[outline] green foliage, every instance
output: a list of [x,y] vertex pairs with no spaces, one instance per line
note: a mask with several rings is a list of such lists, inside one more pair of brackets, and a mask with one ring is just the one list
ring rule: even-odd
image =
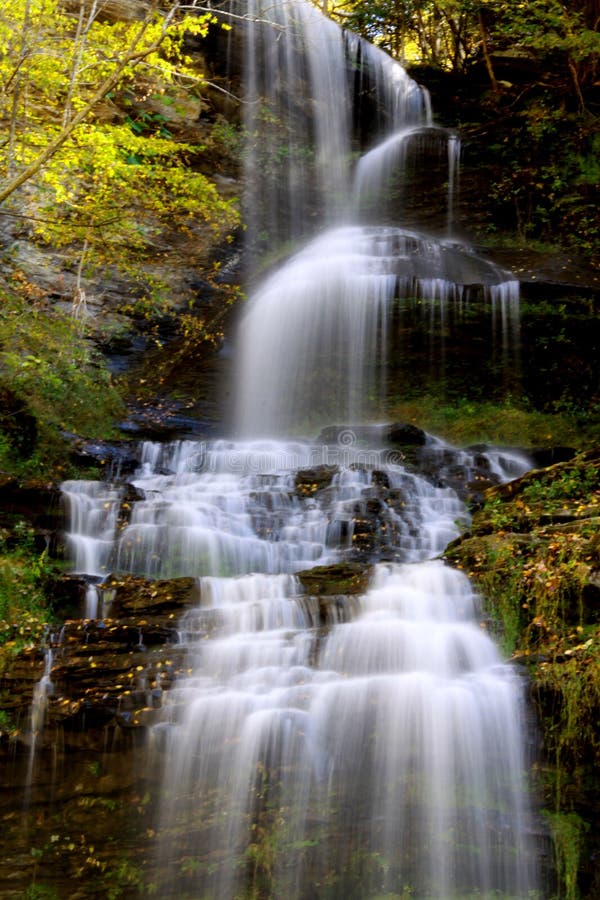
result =
[[589,808],[586,792],[600,762],[600,739],[597,726],[600,710],[600,635],[594,579],[600,557],[598,529],[600,502],[600,461],[598,451],[588,451],[571,461],[529,473],[513,483],[489,491],[484,508],[473,516],[472,534],[447,551],[451,561],[465,568],[481,589],[494,631],[502,637],[505,651],[529,667],[531,695],[535,703],[544,740],[545,757],[541,767],[547,813],[554,844],[560,897],[575,899],[579,896],[580,871],[588,866],[586,858],[587,826],[577,813]]
[[596,69],[600,40],[594,15],[583,1],[566,5],[558,0],[535,0],[528,2],[497,0],[394,0],[347,0],[343,2],[323,5],[340,23],[357,31],[395,56],[460,72],[477,61],[486,50],[509,49],[513,54],[524,53],[539,57],[560,54],[574,67],[578,85],[584,80],[592,80]]
[[59,895],[55,888],[49,885],[42,883],[36,883],[29,886],[20,896],[20,900],[59,900]]
[[15,728],[14,723],[12,718],[8,711],[0,708],[0,732],[10,732]]
[[230,122],[222,115],[218,115],[213,123],[210,134],[210,140],[211,148],[213,148],[221,154],[232,159],[240,158],[243,152],[244,135],[240,127],[234,123]]
[[40,181],[38,199],[47,217],[35,222],[33,231],[37,238],[55,247],[77,245],[81,247],[84,274],[89,276],[102,266],[115,266],[125,274],[136,274],[143,261],[160,249],[162,233],[168,228],[190,236],[204,221],[211,239],[218,239],[237,223],[237,215],[233,202],[221,199],[214,185],[203,174],[189,170],[189,159],[198,149],[189,144],[177,143],[161,131],[157,133],[139,133],[129,124],[120,125],[86,124],[79,129],[71,143],[71,153],[61,155],[60,166],[45,171]]
[[[67,12],[58,0],[7,0],[0,11],[0,82],[5,84],[0,96],[0,123],[11,137],[0,145],[0,184],[10,185],[46,154],[49,148],[54,148],[39,171],[33,171],[25,214],[31,216],[33,236],[52,247],[68,247],[79,255],[79,274],[86,276],[108,265],[144,282],[144,262],[159,249],[164,230],[196,235],[199,244],[208,246],[238,222],[233,200],[222,201],[213,183],[190,165],[203,148],[175,139],[168,125],[172,110],[187,109],[189,115],[198,115],[201,103],[196,94],[203,80],[182,48],[185,34],[205,35],[212,18],[206,15],[181,15],[175,3],[168,13],[156,14],[141,22],[108,21],[82,4],[80,20]],[[70,134],[70,125],[84,111],[85,117]],[[107,97],[98,96],[98,85],[106,84]]]
[[587,438],[588,431],[594,431],[594,422],[582,422],[574,412],[545,413],[531,408],[521,401],[509,398],[502,402],[481,401],[463,398],[449,403],[439,396],[427,395],[414,400],[391,403],[385,414],[393,420],[412,422],[460,446],[476,443],[487,443],[524,448],[555,445],[580,446]]
[[571,71],[576,92],[580,94],[582,83],[594,77],[600,52],[600,36],[595,28],[588,27],[583,9],[577,9],[577,4],[565,4],[557,0],[530,0],[526,3],[516,2],[509,4],[495,0],[488,0],[488,6],[494,11],[494,35],[498,43],[508,44],[513,51],[520,49],[539,57],[555,56],[563,57]]
[[559,234],[563,241],[588,254],[594,251],[600,238],[600,224],[595,197],[598,175],[598,151],[600,140],[597,121],[564,108],[564,96],[558,99],[552,90],[546,88],[543,93],[521,104],[513,118],[513,126],[496,148],[497,170],[490,188],[494,210],[500,221],[512,221],[521,237],[540,239],[555,239]]
[[[370,0],[364,3],[350,0],[327,6],[338,22],[361,33],[403,61],[464,75],[486,62],[490,89],[482,100],[489,106],[487,121],[473,123],[474,133],[502,125],[502,136],[494,149],[490,187],[495,228],[516,228],[522,238],[558,240],[592,256],[600,239],[600,222],[596,199],[600,135],[594,97],[599,73],[600,43],[596,5],[580,0],[568,4],[558,0],[533,0],[529,2],[497,0]],[[516,62],[517,83],[506,82],[500,66],[499,52]],[[531,64],[531,77],[523,82],[518,61]],[[452,82],[452,91],[465,89],[457,80]]]
[[564,894],[560,894],[567,900],[577,900],[579,893],[577,883],[577,877],[585,840],[585,833],[589,826],[576,813],[552,813],[546,812],[546,817],[549,823],[553,839],[558,876],[564,889]]
[[5,88],[0,97],[0,120],[18,122],[18,140],[7,146],[3,143],[1,161],[7,169],[29,162],[74,113],[83,108],[95,97],[98,85],[115,71],[119,71],[118,89],[139,89],[141,82],[137,64],[143,59],[146,85],[149,70],[159,72],[161,84],[169,85],[182,78],[194,83],[199,81],[190,59],[183,51],[184,34],[205,35],[211,19],[209,15],[171,15],[167,20],[164,13],[153,13],[142,22],[110,21],[81,3],[79,22],[58,0],[31,0],[26,4],[18,0],[5,0],[0,11],[0,72]]
[[0,530],[0,644],[12,653],[26,646],[40,644],[49,616],[49,612],[44,587],[45,580],[54,568],[45,551],[40,553],[35,547],[33,529],[20,519],[11,529]]
[[103,882],[106,893],[105,896],[111,900],[117,900],[121,897],[142,895],[144,884],[142,869],[127,859],[123,859],[114,866],[106,870],[103,878]]
[[477,15],[480,4],[471,0],[445,0],[441,3],[434,0],[376,0],[348,0],[333,5],[332,14],[342,24],[355,30],[399,59],[406,59],[457,71],[463,71],[476,55],[480,38]]
[[527,485],[524,489],[522,495],[525,502],[533,503],[544,501],[548,506],[548,501],[562,501],[588,497],[592,498],[594,492],[600,490],[600,477],[597,467],[590,465],[567,469],[558,477],[552,477],[551,473],[544,475]]
[[[21,413],[33,418],[36,424],[29,449],[16,447],[10,426],[13,409],[0,409],[0,469],[24,475],[38,475],[41,467],[65,452],[57,430],[73,431],[93,438],[111,435],[113,420],[123,411],[122,402],[105,365],[86,338],[80,325],[73,317],[47,306],[42,294],[17,273],[10,288],[0,290],[0,387],[5,386],[22,404]],[[18,463],[16,450],[21,450],[22,460]]]

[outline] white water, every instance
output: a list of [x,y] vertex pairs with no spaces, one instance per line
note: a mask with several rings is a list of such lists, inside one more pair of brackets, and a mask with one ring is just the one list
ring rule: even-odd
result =
[[[385,354],[394,301],[413,298],[430,318],[443,324],[448,304],[467,304],[475,286],[492,301],[502,348],[518,337],[518,287],[509,274],[480,259],[464,244],[398,227],[347,223],[361,191],[381,190],[387,172],[402,165],[407,135],[434,132],[427,95],[383,54],[325,21],[310,3],[277,1],[262,9],[249,4],[249,14],[273,19],[273,28],[249,27],[247,130],[251,138],[248,164],[251,247],[315,231],[314,220],[328,226],[253,292],[240,330],[235,441],[144,444],[134,485],[145,498],[132,503],[128,524],[118,527],[120,488],[94,482],[65,484],[65,496],[71,519],[68,541],[77,571],[98,577],[112,572],[138,572],[152,577],[197,576],[201,600],[178,624],[186,656],[153,733],[151,765],[162,765],[158,881],[160,896],[229,899],[240,897],[363,898],[411,896],[415,900],[464,900],[468,897],[524,899],[536,888],[535,848],[530,839],[522,686],[514,670],[502,660],[480,621],[479,603],[467,578],[435,559],[469,519],[456,494],[406,469],[397,453],[364,443],[350,430],[340,431],[335,446],[283,437],[329,421],[361,422],[376,410],[385,386]],[[370,588],[362,596],[317,598],[306,595],[295,572],[361,558],[359,523],[376,526],[378,564]],[[351,101],[366,94],[377,95],[381,148],[371,147],[357,171],[358,193],[351,190]],[[516,455],[489,454],[490,470],[507,479],[527,468]],[[448,220],[454,217],[458,146],[448,136]],[[333,466],[319,491],[299,472]],[[475,457],[466,451],[453,457],[468,479]],[[448,450],[431,440],[428,453]]]
[[203,605],[185,617],[182,626],[190,651],[185,665],[191,672],[167,697],[168,720],[154,732],[166,760],[163,822],[177,837],[163,842],[163,860],[195,858],[199,862],[194,876],[181,881],[196,896],[237,897],[252,867],[252,849],[262,837],[274,896],[368,897],[409,886],[414,897],[491,896],[496,889],[521,899],[533,885],[534,863],[527,840],[529,818],[521,735],[522,697],[520,682],[476,621],[478,605],[466,577],[436,561],[404,566],[379,566],[372,589],[323,638],[316,627],[320,613],[290,576],[247,576],[240,579],[202,579]]
[[432,120],[428,93],[407,76],[405,70],[385,54],[351,34],[345,34],[306,0],[277,0],[273,3],[248,0],[247,61],[245,76],[246,184],[246,219],[248,244],[254,249],[265,248],[270,254],[278,243],[314,232],[316,222],[334,223],[346,217],[353,203],[349,190],[353,146],[352,133],[355,94],[369,96],[383,133],[392,133],[407,123],[424,125]]
[[[239,328],[234,421],[238,437],[247,438],[312,432],[331,421],[356,422],[379,417],[385,398],[386,353],[395,310],[402,302],[416,300],[431,312],[432,328],[439,315],[439,335],[444,336],[444,312],[449,304],[466,304],[473,295],[492,304],[502,362],[508,369],[518,340],[519,286],[510,273],[485,260],[450,233],[457,213],[460,145],[457,135],[433,124],[428,94],[394,60],[354,35],[345,35],[305,0],[292,0],[261,7],[250,4],[249,15],[261,14],[273,22],[272,28],[253,23],[249,30],[246,130],[250,137],[246,159],[248,255],[271,254],[308,234],[314,237],[254,288]],[[433,154],[446,168],[444,239],[389,223],[390,208],[396,216],[412,195],[412,170],[429,165]],[[364,98],[380,128],[366,150],[352,167],[353,138],[351,104]]]
[[[154,729],[154,754],[164,768],[160,825],[161,896],[237,897],[248,882],[267,875],[253,870],[253,854],[271,854],[268,879],[274,896],[370,897],[410,885],[415,897],[451,898],[477,891],[484,897],[496,890],[521,898],[534,883],[522,734],[522,687],[480,625],[478,602],[466,577],[434,559],[467,521],[466,511],[452,490],[435,487],[397,463],[394,452],[360,447],[347,431],[332,445],[277,441],[145,444],[134,485],[146,498],[132,503],[131,524],[113,531],[108,557],[106,527],[100,530],[95,551],[77,500],[72,523],[82,530],[92,569],[144,572],[152,576],[180,574],[199,576],[201,601],[180,620],[179,633],[187,652],[175,687],[166,693],[162,721]],[[304,593],[293,571],[354,558],[353,525],[366,503],[395,493],[403,499],[383,512],[390,559],[402,561],[378,565],[371,589],[363,596],[319,602]],[[305,496],[295,488],[297,470],[332,465],[331,484]],[[95,522],[116,489],[100,483],[82,484],[75,495],[88,493],[87,515]],[[519,455],[493,453],[489,468],[506,477],[524,471]],[[464,450],[455,458],[468,474],[474,457]],[[76,548],[80,537],[72,531],[68,540]],[[433,442],[430,453],[449,451]]]
[[476,284],[500,312],[498,338],[505,355],[518,337],[519,307],[518,283],[508,273],[478,257],[469,247],[395,227],[343,226],[321,234],[268,278],[252,297],[240,326],[235,419],[241,436],[260,436],[316,427],[332,421],[355,422],[377,415],[384,392],[387,341],[394,299],[416,298],[434,327],[437,318],[443,335],[444,313],[449,304],[468,304],[468,286]]
[[[111,505],[118,488],[102,482],[78,482],[76,492],[71,481],[66,483],[64,495],[70,520],[67,542],[75,551],[75,572],[104,576],[113,571],[135,572],[157,578],[214,574],[233,575],[256,572],[288,573],[345,560],[352,553],[353,523],[358,507],[377,495],[377,473],[385,469],[391,490],[402,493],[402,510],[385,507],[380,514],[389,533],[389,551],[395,559],[410,560],[438,553],[459,533],[459,520],[466,521],[465,509],[451,489],[435,487],[392,461],[398,455],[392,451],[347,446],[265,440],[248,442],[217,441],[210,445],[187,440],[168,445],[143,444],[141,466],[133,482],[146,498],[131,504],[130,522],[119,530]],[[334,466],[329,487],[306,499],[295,490],[296,472],[321,466]],[[114,527],[108,532],[103,513],[109,515]],[[103,522],[94,538],[92,523]],[[467,453],[461,463],[468,467],[471,457]]]

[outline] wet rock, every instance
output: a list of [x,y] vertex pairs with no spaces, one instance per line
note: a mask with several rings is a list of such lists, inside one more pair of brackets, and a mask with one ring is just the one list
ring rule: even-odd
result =
[[122,486],[123,493],[117,517],[117,529],[122,530],[130,523],[132,510],[135,503],[143,501],[146,495],[143,491],[132,484],[128,483]]
[[[129,22],[141,20],[148,14],[149,8],[149,4],[139,0],[104,0],[99,16],[101,20],[112,22],[124,21]],[[80,7],[79,0],[66,0],[65,4],[65,8],[74,14],[78,14]]]
[[46,596],[51,599],[52,607],[55,612],[63,620],[79,616],[84,607],[86,590],[88,585],[88,579],[81,576],[61,573],[54,573],[47,576],[44,581],[44,588]]
[[386,436],[388,441],[393,444],[413,446],[424,446],[427,442],[427,436],[426,432],[416,426],[409,423],[400,423],[389,426]]
[[[142,578],[128,577],[123,579],[112,578],[98,588],[114,593],[114,607],[118,609],[120,618],[72,619],[56,630],[48,632],[40,645],[22,651],[8,661],[0,679],[0,705],[17,727],[15,753],[27,753],[33,739],[29,726],[31,705],[41,703],[42,725],[34,740],[38,751],[60,746],[62,755],[85,749],[98,751],[106,747],[108,738],[115,747],[127,734],[142,733],[153,717],[139,714],[141,710],[160,708],[163,691],[171,687],[183,662],[185,651],[178,643],[177,622],[183,608],[198,600],[196,581],[192,578],[150,583]],[[82,601],[85,579],[66,576],[56,584],[64,602]],[[45,672],[48,681],[45,693],[36,700],[36,690]]]
[[371,577],[372,566],[351,562],[347,562],[326,566],[319,566],[297,573],[297,577],[307,593],[314,596],[354,595],[365,593]]
[[136,455],[135,450],[130,443],[124,442],[120,444],[102,441],[83,441],[76,439],[70,454],[71,461],[81,467],[91,467],[102,466],[108,478],[118,479],[123,476],[132,474],[139,466],[139,459]]
[[332,425],[322,429],[317,438],[317,442],[332,445],[337,445],[341,447],[350,448],[358,444],[362,444],[379,446],[385,442],[385,426],[375,425],[358,425]]
[[542,468],[547,467],[556,463],[569,461],[574,458],[576,454],[576,450],[569,447],[558,446],[550,448],[539,448],[528,451],[536,468]]
[[315,598],[318,605],[318,619],[317,626],[328,629],[337,624],[351,621],[356,618],[360,611],[360,594],[344,594],[340,595],[335,594],[331,595],[321,595]]
[[118,427],[123,432],[137,439],[154,440],[169,440],[191,438],[196,438],[206,435],[211,425],[206,420],[190,413],[187,405],[181,402],[156,399],[145,404],[132,406],[127,419],[119,423]]
[[372,481],[375,485],[386,488],[390,488],[390,484],[389,475],[385,471],[379,470],[374,470],[372,473]]
[[2,709],[15,709],[23,705],[28,706],[31,700],[33,685],[39,681],[44,671],[44,652],[39,648],[25,648],[14,658],[7,663],[0,677],[0,692],[2,692]]
[[170,625],[150,618],[130,617],[116,620],[78,620],[67,622],[60,632],[60,640],[58,644],[58,656],[63,656],[66,648],[81,645],[85,652],[90,651],[97,655],[118,652],[128,653],[143,652],[154,646],[169,643],[177,643],[177,634],[174,624]]
[[473,516],[470,531],[447,548],[446,558],[467,572],[484,596],[484,605],[488,615],[487,626],[505,641],[515,660],[525,665],[529,691],[543,738],[541,767],[546,787],[545,804],[559,815],[575,816],[590,835],[597,834],[598,806],[595,798],[600,752],[596,730],[600,709],[598,636],[600,611],[600,448],[595,448],[568,460],[529,472],[514,481],[486,491],[486,505]]
[[334,465],[321,465],[310,468],[297,470],[294,481],[296,490],[301,496],[309,496],[331,485],[334,475],[339,472],[339,467]]
[[22,482],[11,476],[4,478],[0,485],[0,523],[10,526],[16,518],[25,518],[37,531],[52,531],[62,526],[62,514],[60,504],[61,493],[59,487],[51,483],[34,481]]
[[181,578],[158,581],[149,581],[141,577],[125,576],[121,578],[111,577],[103,583],[102,588],[108,591],[115,591],[111,606],[111,616],[118,617],[144,614],[155,616],[159,614],[177,613],[199,601],[199,591],[196,578]]

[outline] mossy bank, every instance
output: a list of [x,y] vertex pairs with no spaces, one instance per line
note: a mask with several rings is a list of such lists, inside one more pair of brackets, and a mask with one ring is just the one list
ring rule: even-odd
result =
[[516,481],[487,491],[483,507],[474,514],[470,531],[448,548],[445,558],[468,573],[484,596],[489,627],[516,663],[525,665],[529,677],[531,701],[537,712],[542,750],[535,774],[553,839],[558,877],[556,896],[570,899],[598,897],[600,893],[600,879],[594,861],[600,851],[599,835],[600,809],[600,738],[597,727],[600,711],[600,452],[597,448],[547,468],[532,471]]

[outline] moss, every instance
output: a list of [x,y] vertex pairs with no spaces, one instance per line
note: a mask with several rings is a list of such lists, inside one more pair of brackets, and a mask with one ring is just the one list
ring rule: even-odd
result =
[[577,877],[585,840],[586,823],[574,813],[547,813],[547,819],[549,823],[554,845],[557,871],[560,881],[564,887],[563,900],[576,900],[580,896],[577,884]]
[[365,566],[359,563],[341,563],[328,566],[320,566],[298,573],[297,577],[307,593],[312,595],[327,596],[362,593],[367,589],[371,570],[369,566]]
[[34,546],[33,530],[22,521],[17,523],[11,535],[4,528],[0,534],[0,643],[13,652],[30,643],[39,642],[49,615],[49,610],[44,588],[45,579],[55,566],[48,559],[46,551],[40,553]]
[[592,438],[598,436],[600,428],[597,421],[592,420],[582,423],[578,414],[566,412],[550,413],[528,408],[510,399],[497,402],[470,400],[448,402],[439,396],[425,395],[409,401],[392,402],[386,412],[390,419],[415,423],[425,430],[436,434],[452,443],[462,446],[475,443],[485,443],[526,448],[535,447],[565,446],[582,447]]
[[600,596],[597,574],[600,561],[598,530],[600,503],[600,450],[591,450],[568,462],[531,472],[514,482],[488,490],[484,507],[473,516],[471,532],[448,548],[447,559],[467,571],[482,593],[491,626],[508,654],[528,666],[532,693],[543,738],[544,797],[554,842],[560,897],[575,900],[593,876],[589,871],[594,830],[586,825],[595,815],[593,798],[600,790],[596,776],[600,762],[600,737],[597,726],[600,716],[600,625],[598,603]]
[[50,471],[65,459],[65,444],[60,432],[74,432],[87,437],[108,437],[112,435],[114,422],[123,412],[123,402],[103,360],[93,349],[80,322],[50,306],[43,294],[22,278],[0,287],[0,469],[23,476],[31,476]]

